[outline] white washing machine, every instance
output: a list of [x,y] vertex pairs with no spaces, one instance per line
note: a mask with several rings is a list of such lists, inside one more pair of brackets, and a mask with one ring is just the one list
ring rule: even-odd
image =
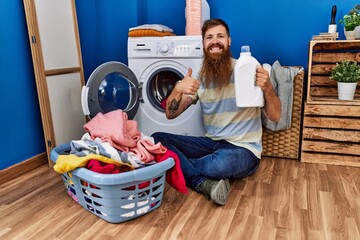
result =
[[171,36],[167,37],[150,37],[128,38],[128,66],[119,62],[108,62],[101,65],[92,73],[82,91],[82,107],[85,114],[91,118],[99,112],[105,113],[117,109],[121,109],[127,112],[130,119],[137,120],[140,131],[149,136],[153,133],[159,131],[185,135],[202,136],[205,134],[200,106],[199,103],[191,106],[182,114],[176,118],[170,120],[166,118],[163,103],[172,90],[178,80],[183,79],[187,72],[189,67],[193,69],[193,76],[197,77],[201,66],[203,54],[201,36]]

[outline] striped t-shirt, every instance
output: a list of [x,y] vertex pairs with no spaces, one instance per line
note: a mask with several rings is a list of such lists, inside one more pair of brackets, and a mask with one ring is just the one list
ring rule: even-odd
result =
[[262,147],[261,141],[262,137],[261,110],[259,107],[240,108],[236,106],[235,92],[234,87],[234,76],[232,76],[229,85],[220,90],[215,88],[207,88],[206,90],[202,84],[197,93],[197,95],[202,109],[205,128],[207,132],[206,136],[215,140],[225,140],[234,145],[243,147],[249,149],[252,153],[259,158],[261,157]]

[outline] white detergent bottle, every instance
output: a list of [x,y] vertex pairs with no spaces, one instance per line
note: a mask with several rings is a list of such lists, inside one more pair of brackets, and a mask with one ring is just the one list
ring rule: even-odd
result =
[[251,56],[250,47],[248,46],[242,46],[241,49],[240,56],[235,65],[234,72],[235,91],[236,103],[237,107],[260,107],[264,106],[264,102],[263,93],[260,87],[256,86],[256,69],[262,65],[258,62],[255,58]]

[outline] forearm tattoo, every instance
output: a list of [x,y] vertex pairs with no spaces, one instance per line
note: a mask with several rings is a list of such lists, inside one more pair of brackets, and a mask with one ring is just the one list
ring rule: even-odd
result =
[[[184,111],[191,105],[196,103],[196,99],[195,101],[192,97],[186,97],[188,98],[183,98],[178,101],[174,99],[170,101],[169,112],[171,117],[174,117],[180,114]],[[182,103],[180,102],[183,101]]]
[[178,101],[175,99],[173,99],[170,103],[169,109],[171,117],[173,115],[174,115],[175,112],[179,110],[181,99]]

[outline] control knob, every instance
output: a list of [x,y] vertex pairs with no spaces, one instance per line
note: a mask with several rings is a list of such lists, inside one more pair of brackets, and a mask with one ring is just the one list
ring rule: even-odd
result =
[[169,48],[168,45],[163,44],[162,46],[161,44],[161,52],[164,53],[168,52]]

